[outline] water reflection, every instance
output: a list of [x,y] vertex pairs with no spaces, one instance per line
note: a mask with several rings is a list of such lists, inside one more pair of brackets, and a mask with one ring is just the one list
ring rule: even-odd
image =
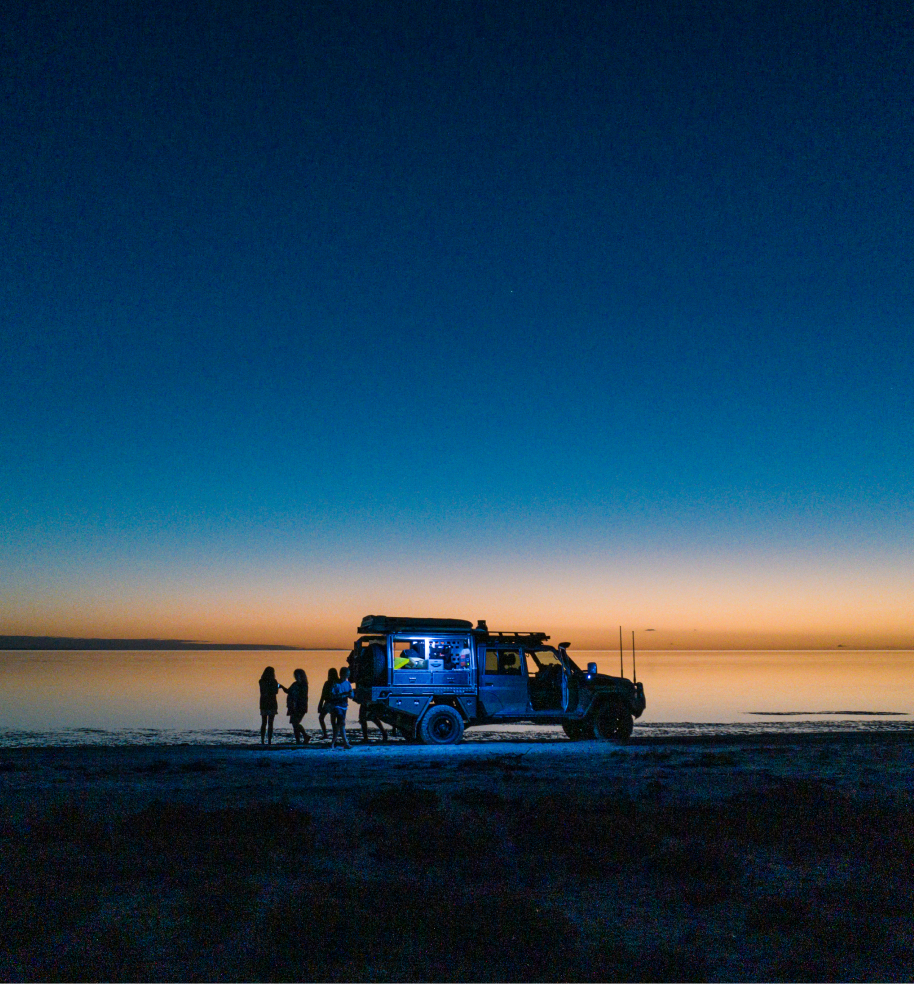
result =
[[[295,667],[305,668],[310,684],[309,709],[304,724],[312,732],[317,729],[316,707],[321,685],[330,667],[345,665],[346,651],[270,652],[0,652],[0,744],[46,743],[249,741],[260,732],[257,681],[265,665],[273,665],[282,684],[289,685]],[[636,726],[660,735],[688,727],[707,729],[712,723],[732,733],[816,727],[817,730],[884,728],[893,724],[891,715],[908,715],[914,709],[914,652],[642,652],[638,654],[638,679],[644,682],[648,700],[647,712]],[[595,659],[601,672],[618,675],[619,653],[595,652],[575,654],[580,663]],[[277,736],[282,742],[292,735],[286,717],[277,717]],[[486,740],[480,732],[468,731],[467,740]],[[631,676],[630,654],[626,654],[624,671]],[[894,725],[907,728],[903,718],[894,717]]]

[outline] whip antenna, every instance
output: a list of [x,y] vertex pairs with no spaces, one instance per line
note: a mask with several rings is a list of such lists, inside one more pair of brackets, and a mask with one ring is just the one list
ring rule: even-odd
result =
[[620,650],[620,676],[624,677],[623,660],[622,635],[622,629],[621,624],[619,628]]
[[633,669],[633,682],[636,683],[637,682],[636,669],[635,646],[635,633],[632,629],[632,635]]

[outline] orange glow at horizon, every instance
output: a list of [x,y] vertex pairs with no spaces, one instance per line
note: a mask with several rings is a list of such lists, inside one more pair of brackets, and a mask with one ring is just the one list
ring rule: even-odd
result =
[[734,562],[670,559],[595,561],[576,565],[527,557],[477,567],[461,562],[445,567],[426,559],[408,567],[375,563],[358,568],[301,569],[293,566],[185,573],[84,577],[77,583],[50,580],[1,595],[0,633],[89,637],[164,638],[214,642],[280,644],[320,648],[349,646],[362,615],[372,613],[485,619],[490,627],[545,631],[571,640],[577,648],[613,648],[618,642],[618,625],[625,625],[626,647],[635,628],[640,648],[726,649],[731,648],[914,648],[914,580],[893,564],[863,566],[850,560],[819,564],[764,557]]

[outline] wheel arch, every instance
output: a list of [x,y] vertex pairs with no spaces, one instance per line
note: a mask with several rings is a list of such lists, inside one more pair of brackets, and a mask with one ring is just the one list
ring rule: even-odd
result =
[[617,691],[609,691],[594,694],[590,704],[584,716],[585,719],[593,719],[605,705],[612,703],[618,703],[626,710],[631,713],[633,717],[637,716],[634,704],[628,699],[624,693]]

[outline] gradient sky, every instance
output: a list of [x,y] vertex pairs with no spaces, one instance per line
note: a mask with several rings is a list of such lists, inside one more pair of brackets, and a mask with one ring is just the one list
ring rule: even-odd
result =
[[0,632],[345,645],[365,612],[488,618],[490,626],[544,629],[589,646],[613,645],[617,626],[657,630],[657,645],[914,645],[914,204],[912,190],[914,24],[909,4],[832,2],[473,2],[68,3],[15,0],[0,12],[0,235]]

